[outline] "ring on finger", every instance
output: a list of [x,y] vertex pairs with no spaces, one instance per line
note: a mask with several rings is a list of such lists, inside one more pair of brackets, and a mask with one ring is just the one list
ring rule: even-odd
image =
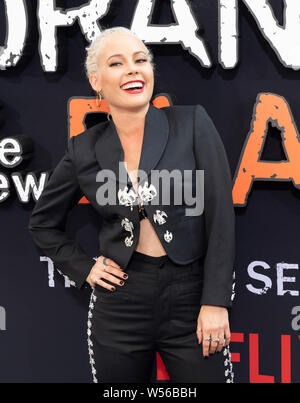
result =
[[105,257],[103,257],[103,263],[106,267],[107,265],[106,260],[108,259]]
[[221,340],[218,338],[211,340],[214,342],[219,342]]

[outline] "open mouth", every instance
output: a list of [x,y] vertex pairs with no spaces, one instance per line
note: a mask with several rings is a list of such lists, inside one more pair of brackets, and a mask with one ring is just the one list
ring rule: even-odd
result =
[[134,83],[134,82],[132,83],[123,85],[121,88],[126,92],[132,94],[137,94],[143,92],[145,85],[145,83],[143,82],[138,82]]

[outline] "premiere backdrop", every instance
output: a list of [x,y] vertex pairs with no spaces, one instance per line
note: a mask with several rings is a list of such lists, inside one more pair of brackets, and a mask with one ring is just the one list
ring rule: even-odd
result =
[[[133,29],[153,51],[156,65],[156,80],[154,94],[171,94],[175,104],[202,104],[213,120],[225,145],[232,173],[237,235],[235,270],[236,282],[231,319],[232,341],[230,345],[235,382],[300,382],[300,304],[299,299],[300,277],[299,269],[300,255],[299,241],[300,207],[300,149],[298,129],[300,122],[299,80],[300,76],[300,3],[293,0],[96,0],[37,0],[1,0],[0,8],[0,98],[2,102],[0,112],[0,192],[1,240],[0,301],[0,382],[92,382],[87,345],[87,317],[90,291],[74,289],[54,268],[50,259],[37,249],[28,232],[28,221],[36,200],[52,170],[63,156],[69,135],[68,105],[71,98],[85,98],[94,96],[84,72],[85,47],[101,29],[121,25]],[[99,257],[98,234],[99,223],[89,204],[79,204],[70,213],[67,226],[68,233],[77,240],[91,257]],[[168,375],[158,355],[153,371],[153,380],[168,382]],[[87,115],[85,123],[87,127],[106,117],[99,113]],[[15,151],[9,158],[7,148]]]

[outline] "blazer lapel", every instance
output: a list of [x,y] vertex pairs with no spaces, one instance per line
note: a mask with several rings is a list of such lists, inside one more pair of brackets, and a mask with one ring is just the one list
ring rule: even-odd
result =
[[[150,102],[145,118],[144,134],[139,165],[139,170],[145,171],[147,177],[158,163],[165,149],[168,140],[169,132],[169,126],[168,119],[165,112],[155,107]],[[99,137],[95,144],[95,151],[96,157],[102,169],[108,170],[107,175],[123,184],[128,185],[131,181],[126,170],[124,162],[124,151],[114,123],[112,120],[107,122],[105,128],[99,133]],[[148,178],[141,178],[140,184]]]

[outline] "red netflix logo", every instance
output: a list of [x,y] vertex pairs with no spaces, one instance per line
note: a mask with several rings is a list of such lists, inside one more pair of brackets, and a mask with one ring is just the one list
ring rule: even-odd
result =
[[[275,375],[263,374],[260,371],[260,363],[264,358],[264,351],[259,350],[259,338],[264,336],[256,333],[250,333],[248,338],[249,354],[249,383],[275,383]],[[290,335],[281,335],[281,349],[280,353],[281,371],[281,376],[280,383],[291,383],[291,337],[295,337]],[[229,346],[231,353],[231,359],[232,363],[237,362],[235,363],[241,362],[240,353],[234,351],[239,347],[234,343],[244,343],[245,341],[244,333],[231,333],[231,342]],[[157,352],[157,380],[168,380],[170,379],[162,360]],[[300,336],[296,336],[299,340]]]

